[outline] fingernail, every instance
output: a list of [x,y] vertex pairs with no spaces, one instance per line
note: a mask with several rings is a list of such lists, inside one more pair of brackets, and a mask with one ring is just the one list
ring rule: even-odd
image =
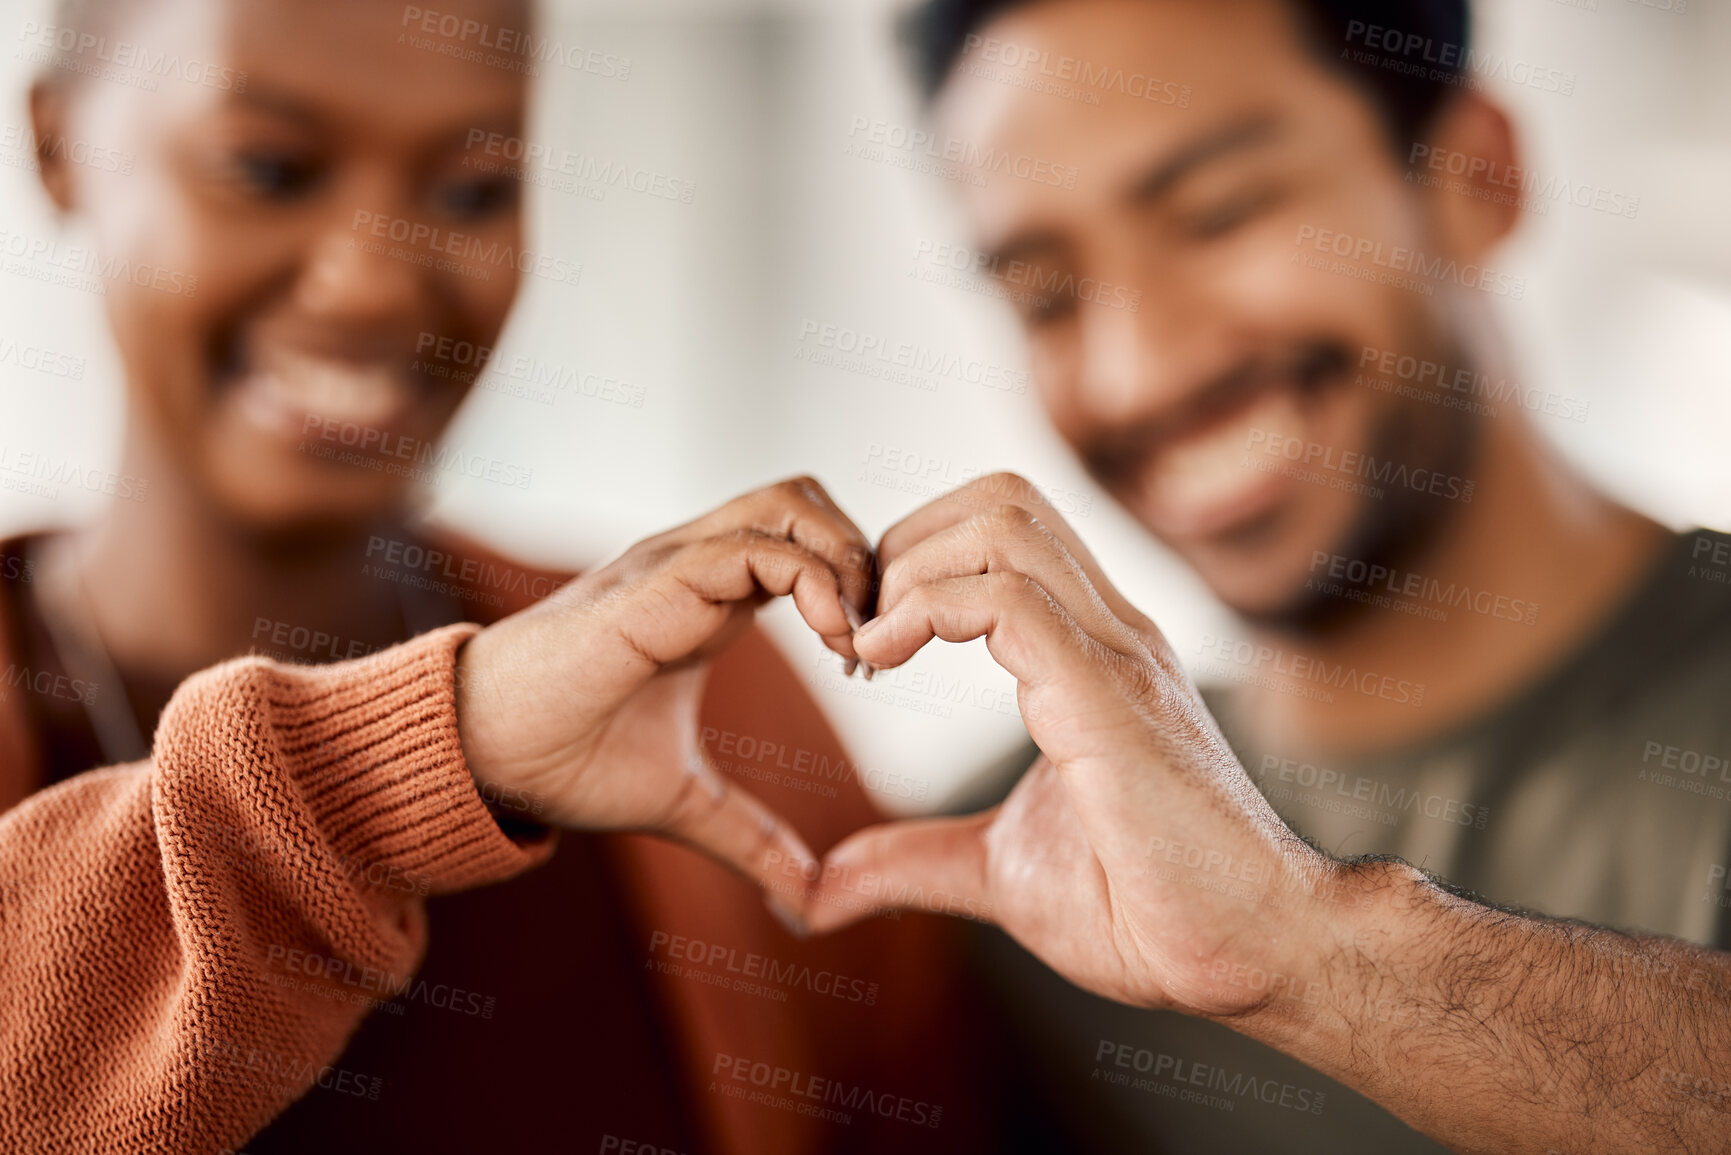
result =
[[874,617],[873,619],[855,627],[855,639],[862,638],[876,630],[885,619],[882,617]]
[[768,891],[765,896],[765,904],[767,908],[793,937],[803,940],[810,937],[810,931],[800,916],[777,895]]

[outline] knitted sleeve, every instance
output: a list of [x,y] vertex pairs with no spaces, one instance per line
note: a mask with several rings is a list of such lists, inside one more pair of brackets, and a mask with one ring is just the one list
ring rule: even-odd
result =
[[477,627],[459,624],[358,661],[313,668],[241,658],[187,680],[163,715],[149,763],[92,771],[38,793],[0,817],[0,1150],[25,1152],[215,1152],[241,1143],[311,1087],[372,1098],[391,1091],[368,1072],[342,1069],[337,1057],[382,985],[354,981],[354,975],[412,973],[426,944],[423,897],[502,880],[540,862],[552,851],[549,840],[521,844],[503,833],[471,783],[455,720],[455,653]]

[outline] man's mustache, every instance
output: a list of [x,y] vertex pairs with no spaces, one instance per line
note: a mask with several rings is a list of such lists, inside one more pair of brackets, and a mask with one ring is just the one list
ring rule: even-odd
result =
[[1339,341],[1316,341],[1301,346],[1279,359],[1262,356],[1248,357],[1179,404],[1177,408],[1103,434],[1082,448],[1081,458],[1093,477],[1109,489],[1134,479],[1144,462],[1167,445],[1211,424],[1274,385],[1295,382],[1303,395],[1312,395],[1330,381],[1346,375],[1352,364],[1352,353]]

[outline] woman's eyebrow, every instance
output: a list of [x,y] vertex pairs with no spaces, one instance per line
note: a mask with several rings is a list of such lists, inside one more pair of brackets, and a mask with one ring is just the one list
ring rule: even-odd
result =
[[[478,111],[473,115],[462,117],[434,130],[436,148],[471,148],[478,140],[513,139],[521,132],[522,112],[519,107],[501,105]],[[291,121],[305,128],[322,128],[330,125],[333,119],[306,101],[284,92],[255,87],[230,96],[231,106]]]
[[231,96],[232,103],[247,109],[298,121],[311,127],[323,123],[323,118],[312,108],[304,102],[284,93],[277,93],[253,85],[245,91]]
[[1066,239],[1062,233],[1054,230],[1039,229],[1015,235],[999,245],[991,246],[982,250],[983,262],[994,276],[1001,276],[1000,268],[1007,263],[1018,262],[1033,264],[1042,256],[1048,256],[1060,253],[1066,245]]

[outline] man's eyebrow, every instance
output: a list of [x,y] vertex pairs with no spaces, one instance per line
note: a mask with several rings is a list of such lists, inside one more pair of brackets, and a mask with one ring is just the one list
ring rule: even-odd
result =
[[1129,195],[1133,201],[1143,202],[1159,198],[1196,169],[1223,156],[1264,144],[1278,136],[1281,126],[1276,116],[1270,113],[1258,113],[1191,142],[1174,155],[1160,161],[1133,183]]
[[[1160,197],[1197,168],[1224,155],[1258,146],[1278,137],[1283,125],[1273,113],[1257,113],[1224,127],[1185,146],[1175,155],[1162,159],[1132,183],[1129,195],[1133,201],[1142,202]],[[1062,248],[1066,240],[1059,231],[1041,229],[1018,234],[984,252],[989,268],[995,272],[1006,262],[1017,260],[1027,261],[1041,254]]]

